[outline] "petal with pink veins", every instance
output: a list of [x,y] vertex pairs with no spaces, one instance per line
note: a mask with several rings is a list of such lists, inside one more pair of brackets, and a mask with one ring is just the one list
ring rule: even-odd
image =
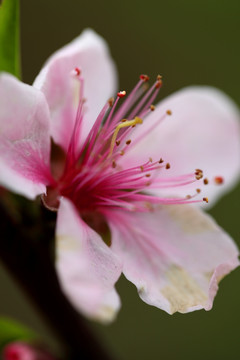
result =
[[115,65],[111,59],[107,45],[103,39],[93,31],[89,29],[83,32],[80,36],[51,56],[34,82],[34,86],[42,90],[46,96],[50,109],[52,119],[51,126],[51,134],[57,143],[67,150],[72,133],[77,110],[78,102],[79,83],[71,74],[75,68],[79,68],[84,81],[84,86],[83,95],[86,100],[85,106],[86,110],[84,118],[81,140],[82,142],[94,123],[101,109],[111,95],[112,97],[116,89],[116,76]]
[[156,212],[148,213],[131,213],[127,214],[119,211],[108,215],[112,236],[112,251],[123,260],[123,272],[128,280],[135,284],[142,300],[149,304],[162,309],[171,314],[175,312],[184,313],[204,308],[210,310],[217,291],[219,281],[232,270],[239,265],[238,250],[231,239],[214,221],[210,216],[205,214],[198,208],[188,205],[171,205],[161,207]]
[[80,217],[75,207],[67,199],[63,198],[58,212],[56,236],[56,267],[62,289],[75,307],[90,318],[104,322],[110,322],[115,318],[116,314],[120,307],[120,300],[114,286],[120,275],[122,268],[121,263],[118,258],[95,231],[90,228]]
[[[209,183],[206,187],[201,180],[193,184],[192,191],[203,185],[204,196],[209,197],[210,204],[213,204],[217,197],[233,186],[239,177],[240,169],[240,141],[239,110],[229,97],[218,90],[210,87],[190,87],[179,91],[162,101],[150,115],[145,119],[143,124],[135,129],[132,138],[132,142],[122,160],[122,164],[127,167],[131,165],[144,163],[151,156],[155,161],[162,157],[165,161],[170,163],[171,168],[167,170],[163,169],[159,174],[161,178],[176,176],[193,172],[197,168],[202,169]],[[171,190],[174,195],[185,196],[190,189],[183,186]],[[214,177],[223,177],[223,185],[217,184]],[[172,111],[172,116],[166,114],[167,109]]]
[[37,195],[45,192],[49,181],[50,173],[49,156],[50,158],[50,123],[48,106],[43,94],[38,90],[28,85],[22,83],[12,76],[3,72],[0,76],[0,177],[0,184],[5,187],[29,198],[33,198]]

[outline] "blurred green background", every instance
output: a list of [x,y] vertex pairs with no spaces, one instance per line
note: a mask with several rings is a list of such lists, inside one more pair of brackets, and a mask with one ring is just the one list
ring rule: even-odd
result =
[[[240,105],[240,74],[239,70],[240,56],[239,38],[240,30],[240,0],[173,0],[167,1],[155,0],[121,0],[117,1],[109,0],[96,1],[78,0],[43,0],[37,1],[21,0],[21,29],[23,78],[25,82],[32,83],[44,62],[52,52],[73,39],[86,27],[92,27],[107,40],[119,71],[120,89],[129,89],[135,84],[140,73],[146,73],[154,77],[160,72],[164,78],[164,86],[161,92],[161,98],[184,86],[194,84],[205,84],[215,86],[225,91]],[[90,325],[116,358],[120,360],[165,359],[169,360],[204,359],[239,359],[240,329],[240,268],[222,281],[213,309],[209,312],[201,311],[184,315],[178,314],[170,316],[141,302],[133,285],[122,279],[117,286],[121,296],[123,305],[116,322],[110,326]],[[3,268],[0,275],[1,291],[0,311],[4,314],[10,315],[41,332],[49,345],[61,353],[60,344],[41,319],[32,306],[8,276]],[[240,185],[211,209],[211,213],[222,227],[233,236],[239,244]]]

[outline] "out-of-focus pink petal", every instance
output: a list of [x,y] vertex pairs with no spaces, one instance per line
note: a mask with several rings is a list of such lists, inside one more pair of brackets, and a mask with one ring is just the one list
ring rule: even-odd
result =
[[[138,164],[145,161],[150,157],[156,160],[161,157],[172,165],[169,170],[163,169],[160,174],[161,177],[170,176],[193,172],[197,168],[202,169],[210,184],[204,188],[204,196],[208,196],[211,205],[217,197],[222,194],[235,183],[238,178],[240,170],[240,140],[239,111],[235,104],[224,94],[216,89],[208,87],[188,87],[168,97],[157,106],[155,111],[150,114],[144,121],[142,125],[137,127],[132,138],[132,142],[122,159],[123,165]],[[172,189],[175,195],[187,195],[185,186]],[[222,175],[224,181],[223,185],[215,185],[214,178]],[[167,109],[173,111],[171,116],[165,116]],[[134,145],[134,143],[139,136],[143,139]],[[200,183],[194,183],[193,188],[198,187]],[[145,135],[152,126],[152,131],[145,136]],[[164,116],[164,120],[158,121]]]
[[115,66],[110,56],[107,45],[103,39],[93,31],[88,29],[83,32],[80,36],[51,56],[34,82],[34,86],[42,90],[46,97],[49,105],[52,118],[51,127],[51,133],[56,143],[57,143],[67,150],[70,138],[72,133],[74,121],[76,116],[78,101],[79,85],[78,81],[71,76],[71,72],[77,67],[81,70],[81,74],[84,79],[84,97],[86,100],[86,112],[84,116],[82,139],[86,136],[93,124],[99,112],[110,96],[113,96],[116,86],[116,75]]
[[14,342],[9,344],[4,348],[3,353],[3,360],[53,360],[56,359],[52,357],[48,352],[43,349],[39,347],[22,342]]
[[127,278],[136,285],[140,296],[145,302],[160,308],[171,314],[178,311],[184,313],[203,308],[207,310],[211,309],[218,287],[218,282],[233,269],[239,265],[237,249],[230,237],[207,215],[197,208],[187,205],[161,206],[156,212],[148,213],[129,213],[119,212],[112,214],[108,213],[112,235],[112,250],[123,259],[123,272]]
[[49,179],[50,142],[49,113],[47,104],[43,94],[38,90],[28,85],[22,83],[12,76],[3,72],[0,76],[0,174],[0,184],[5,187],[27,197],[32,198],[39,194],[45,192]]
[[56,268],[63,291],[78,310],[89,317],[102,322],[108,322],[113,320],[120,307],[120,302],[119,297],[114,287],[114,285],[120,276],[122,267],[117,256],[112,251],[103,241],[99,235],[94,231],[82,220],[74,207],[68,200],[63,198],[61,202],[58,214],[56,236]]

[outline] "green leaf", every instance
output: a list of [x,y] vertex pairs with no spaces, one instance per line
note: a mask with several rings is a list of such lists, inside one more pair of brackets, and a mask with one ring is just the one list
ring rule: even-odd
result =
[[5,71],[11,73],[20,79],[20,52],[19,29],[19,0],[4,0],[0,6],[0,71]]
[[8,343],[14,341],[26,341],[30,342],[38,338],[38,336],[33,332],[34,331],[29,329],[25,326],[11,319],[5,317],[1,317],[0,320],[0,349]]

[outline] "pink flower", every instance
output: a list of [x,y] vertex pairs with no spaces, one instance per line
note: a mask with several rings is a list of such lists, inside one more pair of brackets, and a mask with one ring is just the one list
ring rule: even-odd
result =
[[113,95],[116,87],[115,67],[104,40],[88,29],[78,38],[52,56],[47,62],[32,86],[25,85],[6,73],[0,76],[0,184],[31,199],[42,193],[43,202],[50,208],[58,209],[56,236],[56,268],[62,288],[74,306],[89,317],[107,322],[113,319],[120,306],[120,301],[114,285],[122,272],[137,287],[140,297],[146,302],[170,313],[178,311],[183,313],[203,308],[207,310],[211,309],[220,279],[239,265],[237,249],[230,237],[207,215],[197,205],[209,200],[212,204],[218,196],[233,186],[239,175],[239,112],[233,102],[218,90],[206,87],[192,87],[181,90],[160,103],[154,111],[152,104],[163,83],[160,76],[147,91],[148,76],[142,75],[136,86],[128,96],[120,92],[115,100],[108,98]]
[[33,346],[23,342],[14,342],[9,344],[4,348],[3,353],[3,360],[54,360],[54,359],[49,353],[42,349],[35,346]]

